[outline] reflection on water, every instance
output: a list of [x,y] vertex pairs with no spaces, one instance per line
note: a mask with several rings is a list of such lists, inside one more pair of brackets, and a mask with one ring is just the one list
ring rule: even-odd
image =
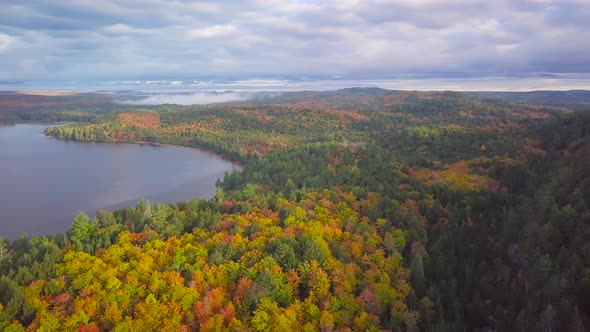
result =
[[44,137],[42,133],[47,125],[29,124],[21,124],[14,126],[0,127],[0,236],[13,239],[25,232],[29,234],[54,234],[68,229],[77,211],[83,210],[92,215],[97,209],[111,209],[135,204],[142,197],[152,202],[166,202],[199,197],[212,197],[215,192],[215,181],[227,171],[238,169],[235,165],[213,154],[193,149],[180,147],[111,143],[99,143],[67,141]]

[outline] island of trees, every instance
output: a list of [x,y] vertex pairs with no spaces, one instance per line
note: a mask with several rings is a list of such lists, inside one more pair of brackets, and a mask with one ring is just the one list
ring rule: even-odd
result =
[[163,143],[205,148],[242,163],[244,168],[219,180],[216,197],[156,205],[142,200],[135,206],[113,211],[100,211],[91,219],[81,212],[66,235],[26,237],[0,243],[0,328],[4,331],[215,331],[226,330],[251,331],[491,331],[585,331],[590,324],[590,113],[565,107],[515,103],[452,92],[410,92],[373,89],[347,89],[334,92],[294,93],[249,102],[196,106],[164,105],[147,109],[125,109],[91,116],[93,122],[49,128],[45,134],[63,139]]

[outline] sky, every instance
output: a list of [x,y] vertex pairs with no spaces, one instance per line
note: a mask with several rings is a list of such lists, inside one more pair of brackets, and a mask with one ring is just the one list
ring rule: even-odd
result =
[[262,0],[224,1],[144,0],[36,0],[18,1],[0,0],[0,90],[15,90],[30,88],[97,89],[147,89],[154,87],[165,89],[222,89],[229,88],[257,90],[325,89],[351,86],[378,86],[387,88],[476,90],[590,89],[590,0],[320,0],[314,1]]

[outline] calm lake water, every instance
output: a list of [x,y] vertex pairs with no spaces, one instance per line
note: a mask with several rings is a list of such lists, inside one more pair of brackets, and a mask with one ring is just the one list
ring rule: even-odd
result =
[[222,178],[225,171],[231,171],[239,167],[214,154],[183,147],[112,143],[75,142],[46,137],[42,134],[47,125],[31,124],[21,124],[13,126],[0,126],[0,236],[14,240],[23,233],[44,235],[65,232],[71,225],[74,217],[79,210],[92,215],[99,209],[113,209],[136,204],[141,197],[151,202],[169,202],[198,197],[209,198],[215,194],[215,183],[217,178]]

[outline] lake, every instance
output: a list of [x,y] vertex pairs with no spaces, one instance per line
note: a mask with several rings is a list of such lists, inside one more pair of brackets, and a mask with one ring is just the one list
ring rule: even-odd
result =
[[159,146],[142,144],[81,142],[44,137],[43,132],[48,125],[32,124],[19,124],[12,126],[0,126],[0,237],[15,239],[23,233],[45,235],[67,232],[78,210],[94,215],[97,209],[114,209],[126,206],[134,206],[141,197],[151,202],[170,202],[197,197],[209,198],[215,195],[215,180],[223,177],[224,172],[239,169],[236,165],[214,154],[190,148],[173,146]]

